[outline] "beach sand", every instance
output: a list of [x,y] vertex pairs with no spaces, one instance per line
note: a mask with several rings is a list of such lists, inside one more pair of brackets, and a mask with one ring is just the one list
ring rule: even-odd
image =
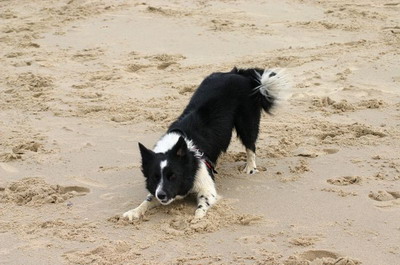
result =
[[[355,1],[334,0],[330,1],[297,0],[269,1],[220,0],[216,1],[144,1],[66,0],[16,1],[4,0],[0,5],[0,264],[9,264],[337,264],[395,265],[400,259],[400,2],[363,0]],[[140,168],[139,141],[150,148],[180,113],[201,81],[211,72],[231,70],[235,66],[285,69],[292,86],[292,96],[273,110],[273,115],[263,114],[257,148],[257,163],[261,172],[254,175],[244,175],[245,150],[235,136],[227,153],[220,157],[217,167],[216,186],[222,198],[203,220],[194,220],[195,199],[190,197],[150,211],[141,219],[130,222],[122,218],[122,213],[139,205],[147,194]]]

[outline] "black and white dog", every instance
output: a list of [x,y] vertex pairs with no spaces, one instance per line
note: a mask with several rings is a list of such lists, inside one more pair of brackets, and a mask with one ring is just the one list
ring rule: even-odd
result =
[[195,219],[204,217],[208,209],[217,201],[218,197],[214,181],[215,165],[220,154],[226,151],[230,143],[233,129],[235,129],[247,152],[247,162],[244,171],[249,174],[257,172],[255,157],[255,144],[258,136],[260,119],[262,110],[268,113],[286,89],[286,82],[281,73],[257,68],[253,69],[239,69],[235,68],[228,73],[213,73],[204,80],[197,89],[186,108],[176,121],[171,124],[167,132],[156,144],[152,151],[139,143],[142,160],[142,171],[146,179],[146,188],[150,193],[145,200],[136,208],[126,212],[122,215],[130,220],[134,218],[140,218],[147,210],[156,206],[169,204],[177,198],[181,198],[191,193],[196,193],[198,205],[195,213]]

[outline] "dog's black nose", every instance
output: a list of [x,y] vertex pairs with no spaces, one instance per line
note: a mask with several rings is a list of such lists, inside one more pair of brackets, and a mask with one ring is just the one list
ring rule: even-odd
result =
[[158,199],[162,201],[166,199],[167,196],[165,192],[163,191],[158,191],[156,195]]

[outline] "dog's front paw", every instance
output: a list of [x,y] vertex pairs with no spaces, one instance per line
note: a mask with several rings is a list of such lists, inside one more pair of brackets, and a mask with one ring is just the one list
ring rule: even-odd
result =
[[195,213],[195,219],[200,219],[204,217],[205,216],[207,211],[205,209],[201,208],[200,208],[196,210]]
[[134,219],[138,219],[143,216],[144,213],[139,207],[128,211],[123,214],[124,219],[125,218],[128,218],[130,222],[131,221]]
[[246,165],[243,171],[244,173],[249,174],[254,174],[258,172],[260,171],[258,170],[256,170],[258,169],[252,166]]

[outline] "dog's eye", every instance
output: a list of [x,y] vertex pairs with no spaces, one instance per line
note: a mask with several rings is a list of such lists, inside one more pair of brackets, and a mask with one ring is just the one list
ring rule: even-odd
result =
[[176,177],[176,175],[172,173],[168,173],[166,176],[168,180],[174,180]]

